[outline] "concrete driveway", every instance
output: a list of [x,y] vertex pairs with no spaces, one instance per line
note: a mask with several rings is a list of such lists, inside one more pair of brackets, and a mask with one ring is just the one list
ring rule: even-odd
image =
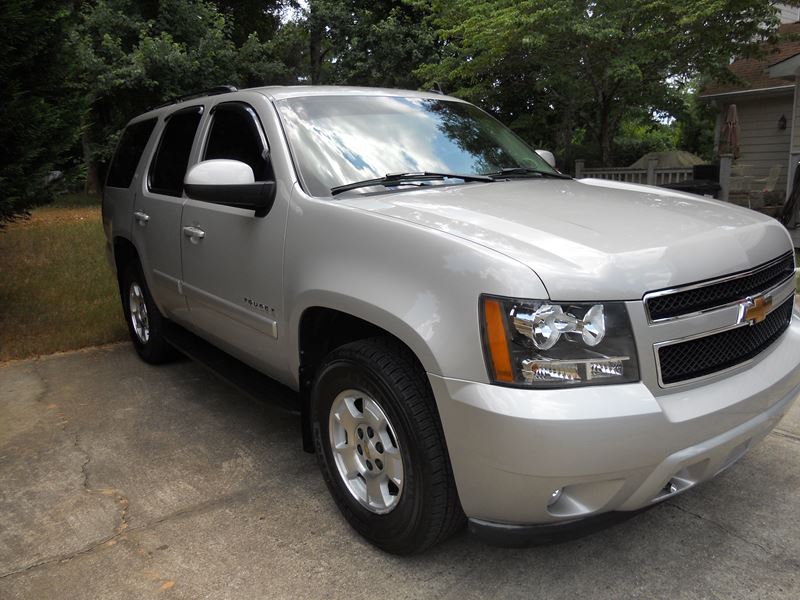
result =
[[421,556],[400,559],[377,551],[352,533],[329,498],[314,459],[300,450],[298,417],[246,398],[189,361],[157,368],[141,364],[128,344],[0,366],[0,598],[387,598],[793,598],[800,598],[800,407],[796,407],[775,432],[723,476],[632,519],[579,540],[519,550],[492,548],[464,534]]

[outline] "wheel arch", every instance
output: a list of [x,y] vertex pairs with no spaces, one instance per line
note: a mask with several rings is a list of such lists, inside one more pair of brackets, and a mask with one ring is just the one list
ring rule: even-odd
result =
[[292,368],[297,377],[300,394],[304,450],[313,452],[310,428],[309,407],[311,386],[318,368],[327,354],[336,348],[351,342],[372,337],[388,337],[401,344],[426,372],[439,372],[439,366],[431,349],[413,326],[382,308],[357,299],[338,297],[334,295],[325,302],[312,303],[297,311],[296,323],[290,329],[295,333],[291,355],[296,359]]
[[140,261],[138,252],[133,243],[127,238],[120,236],[116,236],[113,240],[113,254],[114,262],[119,282],[119,277],[125,268],[132,260]]
[[301,308],[295,310],[295,317],[289,329],[295,334],[292,343],[292,354],[295,358],[294,371],[304,363],[308,364],[321,356],[316,356],[322,346],[327,349],[322,356],[334,348],[351,341],[382,335],[392,337],[407,347],[424,369],[428,372],[440,373],[440,367],[432,349],[411,322],[407,322],[395,314],[381,307],[359,299],[333,294],[325,294],[325,298],[318,298],[317,302],[301,303]]

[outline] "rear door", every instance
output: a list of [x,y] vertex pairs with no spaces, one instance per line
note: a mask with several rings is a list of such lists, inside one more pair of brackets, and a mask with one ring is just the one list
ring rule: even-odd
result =
[[176,320],[185,321],[187,317],[187,305],[180,288],[181,266],[181,213],[184,201],[183,182],[189,159],[203,111],[202,105],[179,109],[167,116],[145,180],[135,201],[133,231],[133,240],[139,254],[149,288],[162,313]]
[[[192,326],[199,333],[240,359],[275,376],[275,365],[284,362],[278,344],[278,316],[282,310],[282,272],[284,235],[288,204],[287,187],[279,185],[274,205],[266,217],[256,217],[253,211],[187,198],[183,211],[182,228],[183,289],[188,301]],[[256,182],[276,179],[269,154],[269,143],[260,117],[253,105],[243,102],[221,102],[211,108],[200,152],[200,160],[231,159],[246,163],[252,168]],[[198,230],[202,231],[202,237],[191,236]],[[262,95],[261,104],[268,106]]]

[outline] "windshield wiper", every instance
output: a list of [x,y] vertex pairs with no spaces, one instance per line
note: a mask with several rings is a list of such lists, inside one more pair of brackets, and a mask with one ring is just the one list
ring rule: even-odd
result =
[[425,171],[421,172],[392,173],[380,178],[372,179],[336,186],[330,189],[331,195],[336,195],[340,193],[363,187],[368,187],[380,185],[387,186],[399,185],[407,182],[439,180],[448,179],[459,179],[465,181],[495,182],[494,178],[487,175],[470,175],[443,173]]
[[499,169],[499,171],[487,173],[483,175],[495,177],[510,176],[522,176],[533,175],[541,177],[545,177],[561,179],[572,179],[571,176],[551,171],[544,170],[526,167],[507,167]]

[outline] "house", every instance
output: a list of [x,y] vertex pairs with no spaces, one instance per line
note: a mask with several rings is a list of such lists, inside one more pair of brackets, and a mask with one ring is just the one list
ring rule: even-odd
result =
[[[767,55],[760,59],[741,59],[733,61],[728,69],[741,80],[739,84],[711,83],[703,88],[700,97],[718,108],[715,140],[718,151],[730,105],[736,105],[739,125],[739,155],[732,163],[730,185],[730,199],[749,203],[754,199],[762,203],[766,194],[781,202],[789,194],[795,166],[800,158],[800,95],[797,88],[800,83],[800,37],[795,41],[789,40],[767,48]],[[783,22],[779,29],[782,34],[800,34],[800,8],[777,4],[776,8]]]

